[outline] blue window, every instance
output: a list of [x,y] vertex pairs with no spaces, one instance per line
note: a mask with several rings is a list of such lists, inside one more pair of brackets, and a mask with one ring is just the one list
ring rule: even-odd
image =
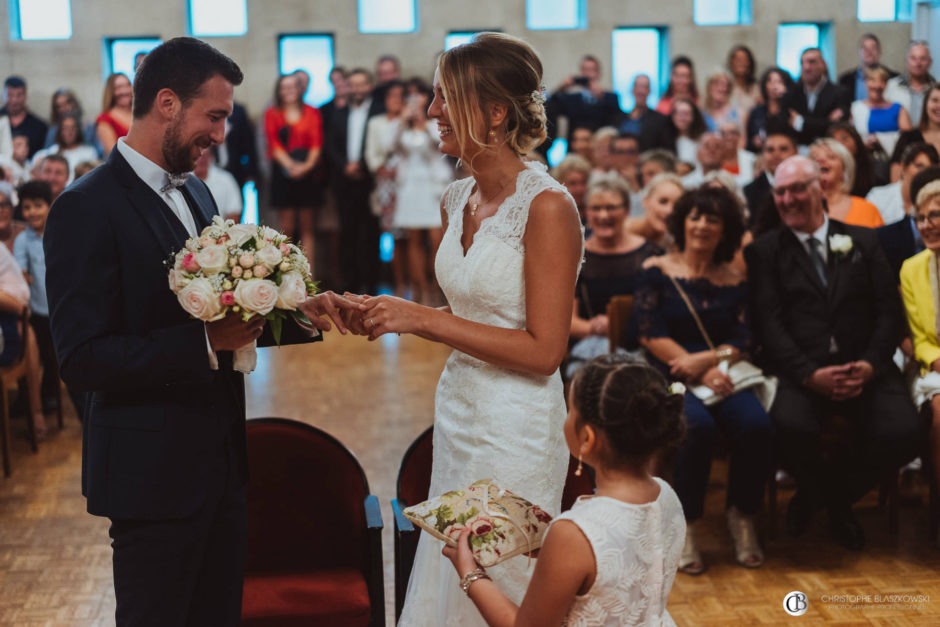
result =
[[831,25],[827,23],[792,23],[779,25],[777,33],[777,65],[783,69],[787,70],[795,80],[799,77],[801,70],[801,53],[808,48],[817,47],[821,49],[822,55],[830,70],[835,67],[831,30]]
[[526,24],[528,29],[537,30],[582,29],[587,26],[586,5],[586,0],[526,0]]
[[489,29],[482,29],[478,31],[452,31],[445,36],[445,45],[444,43],[445,50],[449,50],[454,47],[470,42],[475,34],[479,32],[483,32]]
[[70,0],[9,0],[10,14],[11,38],[15,40],[57,40],[70,39],[72,34]]
[[105,40],[105,49],[107,60],[105,75],[116,73],[124,73],[132,82],[135,74],[135,57],[140,53],[146,53],[162,43],[160,38],[154,37],[122,38],[111,38]]
[[246,0],[188,0],[188,9],[189,31],[192,36],[200,37],[223,36],[244,36],[247,32],[247,13]]
[[417,15],[416,0],[358,0],[358,13],[359,31],[366,34],[377,33],[405,33],[417,30]]
[[752,13],[751,0],[693,0],[693,18],[696,25],[721,25],[752,24]]
[[893,21],[911,21],[912,5],[911,0],[858,0],[857,7],[857,16],[859,21],[864,22]]
[[318,107],[332,99],[334,95],[333,87],[329,80],[329,74],[334,64],[333,36],[329,34],[287,34],[279,36],[279,70],[281,74],[288,74],[302,68],[310,75],[310,84],[304,100],[309,104]]
[[626,27],[613,30],[612,38],[612,78],[614,91],[618,94],[621,107],[624,111],[631,111],[635,105],[632,91],[633,81],[637,75],[646,74],[650,80],[650,96],[648,101],[649,107],[655,107],[659,99],[659,95],[664,87],[663,77],[668,75],[667,32],[665,28],[653,27]]

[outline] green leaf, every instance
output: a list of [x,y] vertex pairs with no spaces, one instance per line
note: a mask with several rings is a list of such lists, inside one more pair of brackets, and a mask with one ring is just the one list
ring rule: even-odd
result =
[[279,316],[276,316],[270,319],[269,323],[271,327],[273,337],[276,345],[280,346],[283,318]]
[[296,310],[289,313],[299,322],[304,325],[311,325],[312,323],[306,315],[299,309]]

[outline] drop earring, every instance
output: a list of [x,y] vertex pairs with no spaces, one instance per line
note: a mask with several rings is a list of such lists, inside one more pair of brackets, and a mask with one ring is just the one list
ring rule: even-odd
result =
[[582,456],[583,455],[579,454],[578,461],[578,465],[574,473],[574,476],[580,477],[582,475],[583,465],[582,460]]

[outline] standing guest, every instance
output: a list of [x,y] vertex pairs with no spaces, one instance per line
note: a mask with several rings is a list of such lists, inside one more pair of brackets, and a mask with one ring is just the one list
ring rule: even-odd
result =
[[[83,113],[81,106],[74,91],[69,88],[61,87],[54,92],[52,97],[50,109],[50,124],[47,133],[44,148],[47,148],[56,142],[56,136],[58,133],[58,127],[64,117],[69,116],[75,117],[78,121],[80,126],[82,125]],[[84,128],[82,128],[83,135],[87,135]]]
[[61,118],[56,128],[54,143],[48,147],[36,153],[33,159],[33,163],[40,164],[47,156],[58,155],[64,157],[68,163],[70,175],[67,182],[71,184],[73,171],[80,162],[98,159],[97,151],[91,146],[86,144],[79,119],[71,114],[67,114]]
[[761,159],[762,171],[756,176],[752,182],[743,187],[743,192],[746,200],[749,213],[749,228],[753,230],[761,222],[765,212],[769,215],[777,216],[776,209],[768,204],[773,202],[771,191],[774,184],[774,173],[781,162],[786,159],[797,154],[796,140],[789,128],[783,124],[776,128],[770,128],[766,137],[762,144]]
[[331,185],[340,219],[340,235],[341,265],[347,291],[363,294],[374,294],[379,272],[379,227],[377,218],[371,213],[370,198],[373,182],[365,160],[366,129],[372,105],[372,78],[367,70],[359,68],[351,71],[348,78],[350,90],[347,106],[336,111],[327,130],[326,147],[331,160]]
[[932,84],[927,90],[924,100],[919,123],[917,127],[909,131],[901,133],[891,158],[891,180],[896,181],[900,175],[900,156],[910,143],[926,142],[932,145],[940,151],[940,84]]
[[69,164],[66,158],[59,154],[52,154],[43,159],[38,168],[38,179],[44,181],[49,184],[53,202],[58,198],[67,186],[71,179],[71,172]]
[[880,64],[882,52],[880,41],[877,36],[872,33],[865,33],[859,38],[858,49],[859,65],[839,76],[838,83],[846,92],[852,101],[864,100],[867,96],[866,80],[866,71],[880,68],[884,70],[888,78],[897,76],[897,73]]
[[642,203],[644,214],[640,217],[629,217],[626,226],[627,230],[647,240],[666,251],[672,246],[672,237],[669,233],[667,225],[668,219],[672,213],[675,203],[684,191],[681,180],[676,174],[664,173],[654,177],[645,187]]
[[621,134],[633,134],[639,136],[640,150],[645,151],[656,148],[672,149],[674,142],[674,136],[667,116],[649,108],[648,99],[651,90],[649,76],[645,74],[638,74],[634,79],[632,89],[635,104],[633,109],[624,116],[619,126]]
[[280,230],[292,239],[298,234],[297,225],[299,221],[299,237],[312,268],[314,261],[314,211],[322,202],[322,189],[313,175],[313,170],[320,156],[323,144],[323,131],[321,117],[316,109],[304,103],[297,78],[292,75],[282,75],[277,80],[275,90],[275,104],[265,112],[264,123],[269,157],[272,161],[271,184],[271,206],[277,210]]
[[809,156],[817,165],[820,173],[818,183],[823,193],[828,214],[831,218],[847,224],[872,228],[882,226],[884,222],[877,207],[862,197],[850,195],[854,178],[854,160],[848,150],[839,142],[831,138],[823,138],[815,141],[810,148]]
[[296,79],[301,99],[303,101],[307,97],[310,83],[310,75],[304,68],[298,68],[289,75],[292,76]]
[[574,200],[578,209],[582,224],[586,224],[586,193],[591,172],[591,163],[581,156],[576,154],[566,156],[551,172],[553,178],[565,187]]
[[781,105],[792,127],[798,134],[798,139],[801,145],[808,145],[824,135],[830,123],[849,119],[850,94],[838,85],[831,83],[827,76],[827,67],[819,48],[807,48],[801,55],[801,77],[790,89],[784,97]]
[[908,113],[900,103],[888,101],[884,95],[887,82],[888,72],[882,67],[865,70],[867,97],[852,103],[850,111],[854,125],[868,148],[874,150],[878,145],[889,155],[896,144],[900,131],[907,131],[911,129],[911,121]]
[[375,66],[375,84],[372,94],[372,106],[370,112],[370,118],[384,113],[385,99],[385,91],[390,84],[394,82],[401,82],[401,68],[399,59],[395,56],[390,54],[383,54],[377,60]]
[[683,177],[683,186],[688,190],[697,187],[703,182],[705,175],[713,171],[721,170],[724,157],[724,144],[720,136],[714,133],[706,133],[701,138],[696,155],[696,165],[693,171]]
[[758,542],[754,519],[762,500],[764,485],[772,467],[773,442],[771,421],[752,390],[736,391],[726,367],[742,359],[750,344],[750,333],[744,314],[747,304],[744,277],[730,265],[746,228],[736,197],[726,189],[703,188],[685,193],[677,202],[667,224],[677,246],[674,252],[647,260],[636,288],[634,315],[640,341],[650,358],[650,362],[668,378],[691,385],[705,385],[722,399],[709,407],[690,391],[685,392],[684,401],[688,433],[677,454],[673,484],[682,503],[687,525],[685,544],[679,564],[680,572],[696,575],[705,571],[705,563],[697,547],[695,525],[704,513],[705,497],[716,434],[720,430],[730,439],[731,457],[728,483],[727,514],[736,562],[751,569],[761,566],[765,557]]
[[[864,531],[852,513],[851,505],[869,491],[886,472],[910,462],[920,446],[919,420],[903,378],[892,361],[903,315],[894,277],[873,231],[845,224],[827,216],[818,165],[804,156],[790,157],[779,166],[775,176],[774,197],[783,224],[759,237],[746,251],[751,319],[762,366],[780,382],[771,412],[785,468],[797,481],[797,492],[787,508],[787,528],[792,536],[802,536],[818,509],[828,508],[830,531],[838,543],[852,550],[864,547]],[[834,413],[846,417],[851,439],[827,456],[822,453],[821,431]]]
[[662,173],[675,173],[676,169],[676,159],[675,154],[668,150],[660,149],[654,149],[642,152],[639,159],[640,185],[645,188],[654,177]]
[[731,104],[732,78],[722,71],[711,75],[707,80],[705,92],[705,102],[702,111],[709,132],[718,132],[721,125],[728,121],[739,121],[737,110]]
[[932,60],[927,42],[920,40],[916,40],[909,43],[906,61],[906,73],[888,78],[884,96],[890,101],[900,103],[909,114],[912,126],[919,127],[923,106],[923,101],[928,88],[934,83],[934,78],[929,72]]
[[193,174],[205,183],[211,194],[221,217],[226,220],[230,219],[237,223],[241,221],[244,205],[241,189],[232,174],[215,164],[212,150],[206,150],[201,154],[194,167]]
[[878,208],[885,225],[890,225],[913,213],[913,201],[910,195],[910,184],[914,176],[921,171],[933,165],[937,165],[940,158],[937,151],[932,145],[924,143],[916,143],[908,146],[901,158],[902,172],[901,179],[894,183],[873,188],[865,198]]
[[233,114],[227,119],[225,141],[214,149],[214,162],[233,176],[240,189],[250,180],[257,182],[259,178],[259,168],[255,130],[249,118],[246,108],[237,102],[233,104]]
[[681,55],[673,59],[670,71],[670,79],[665,93],[657,104],[656,111],[670,116],[675,102],[680,99],[690,100],[696,107],[699,101],[693,62],[689,57]]
[[112,150],[118,139],[127,135],[132,119],[132,106],[133,92],[130,81],[124,73],[114,73],[109,76],[105,84],[102,101],[102,112],[96,120],[96,129],[97,139],[103,154],[107,156]]
[[2,171],[2,178],[8,182],[17,186],[30,179],[29,147],[29,139],[26,135],[18,134],[14,134],[11,141],[12,147],[12,153],[9,158],[0,157],[0,171]]
[[[245,553],[245,489],[247,465],[243,376],[232,368],[232,351],[259,338],[265,321],[258,316],[244,323],[238,315],[207,323],[191,319],[168,288],[162,261],[208,224],[216,211],[206,185],[191,175],[178,187],[168,179],[192,171],[200,152],[224,141],[225,119],[232,110],[234,85],[243,81],[239,66],[207,44],[191,38],[173,38],[149,52],[135,77],[134,119],[127,137],[119,139],[107,162],[69,188],[55,203],[44,237],[52,333],[64,380],[85,392],[87,417],[83,430],[83,489],[89,513],[110,518],[117,625],[239,625]],[[319,316],[341,299],[328,292],[309,299],[302,308],[316,327],[329,328]]]
[[571,141],[568,148],[568,155],[578,155],[584,158],[590,163],[593,158],[592,143],[594,132],[589,128],[581,126],[573,129],[571,133]]
[[[896,279],[900,280],[899,273],[905,260],[924,250],[924,243],[917,226],[914,216],[916,204],[912,203],[909,213],[902,219],[894,223],[878,228],[877,232],[884,251]],[[934,165],[923,170],[912,177],[909,186],[909,194],[912,199],[916,199],[919,192],[929,183],[940,179],[940,166]]]
[[674,102],[670,116],[675,132],[676,138],[675,149],[679,162],[690,164],[694,164],[697,159],[698,145],[707,128],[704,118],[696,105],[691,100],[679,99]]
[[771,127],[778,127],[789,123],[789,113],[783,107],[783,98],[792,87],[793,81],[789,73],[777,67],[771,67],[763,73],[760,82],[760,90],[762,102],[754,107],[746,119],[747,149],[756,153],[760,152]]
[[[938,341],[937,314],[940,310],[940,291],[938,287],[938,255],[940,251],[940,182],[934,181],[925,186],[917,196],[917,208],[914,217],[921,238],[926,249],[904,262],[900,273],[901,290],[909,327],[913,338],[914,356],[920,368],[920,375],[913,385],[914,402],[918,410],[930,410],[929,447],[935,486],[940,482],[940,341]],[[940,549],[940,531],[934,542]]]
[[329,128],[331,119],[334,112],[338,109],[344,108],[347,104],[349,88],[346,71],[342,66],[334,66],[330,71],[329,80],[333,88],[334,97],[319,108],[323,122],[324,129]]
[[0,181],[0,240],[6,247],[11,254],[13,252],[14,242],[16,238],[26,227],[26,223],[14,219],[14,208],[16,195],[15,188],[9,183],[4,181]]
[[586,55],[581,59],[579,76],[568,76],[551,96],[545,106],[548,118],[551,140],[557,134],[558,118],[562,116],[567,117],[569,131],[566,140],[570,143],[570,129],[583,126],[594,129],[610,125],[616,125],[622,115],[618,97],[615,93],[603,89],[600,83],[601,69],[599,60],[591,55]]
[[728,120],[719,125],[718,132],[723,144],[722,170],[733,176],[738,188],[742,188],[754,179],[756,161],[756,157],[753,153],[742,148],[743,138],[740,126],[736,121]]
[[842,121],[831,124],[826,136],[836,140],[846,148],[853,157],[855,165],[855,177],[851,191],[852,195],[864,197],[875,186],[887,181],[887,174],[883,177],[878,175],[877,168],[872,152],[866,146],[854,125],[848,121]]
[[4,83],[4,107],[0,109],[0,115],[8,118],[12,135],[25,135],[28,139],[29,149],[28,158],[32,158],[34,154],[43,148],[48,130],[48,125],[28,110],[27,105],[27,85],[25,80],[18,76],[8,76]]
[[727,70],[733,78],[733,86],[731,94],[731,104],[737,114],[737,119],[743,124],[748,120],[751,112],[762,100],[761,87],[757,84],[756,73],[756,63],[752,52],[746,45],[738,44],[730,50],[727,62]]

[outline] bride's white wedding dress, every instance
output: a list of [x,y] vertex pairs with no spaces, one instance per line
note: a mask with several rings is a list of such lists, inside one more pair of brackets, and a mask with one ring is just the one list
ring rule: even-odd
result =
[[[569,456],[562,431],[566,412],[560,375],[540,376],[500,368],[455,350],[449,358],[437,387],[430,497],[467,486],[476,480],[490,478],[555,515],[559,513]],[[525,329],[526,322],[523,237],[532,199],[546,189],[566,190],[547,174],[543,165],[530,163],[518,176],[514,193],[506,199],[493,216],[484,219],[465,256],[462,245],[463,213],[474,184],[472,176],[453,183],[446,192],[445,205],[449,223],[436,257],[436,276],[454,315],[498,328]],[[486,625],[473,603],[459,590],[457,573],[441,552],[443,543],[422,532],[399,626],[441,627]],[[535,562],[529,565],[526,557],[518,556],[486,571],[513,602],[521,603]]]

